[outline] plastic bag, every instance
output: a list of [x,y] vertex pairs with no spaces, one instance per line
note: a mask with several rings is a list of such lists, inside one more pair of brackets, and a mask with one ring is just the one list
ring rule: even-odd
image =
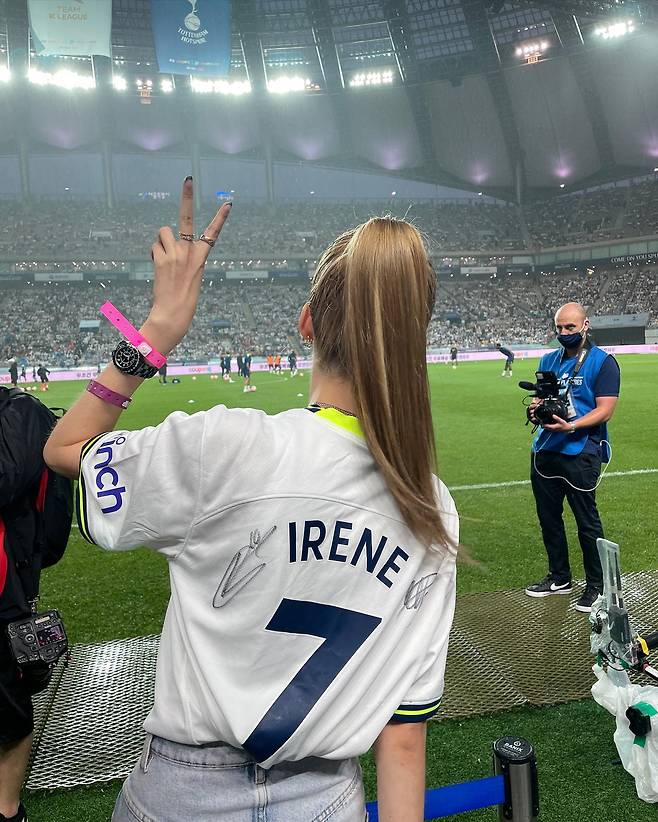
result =
[[624,767],[635,779],[637,793],[639,798],[646,802],[653,803],[658,802],[658,713],[650,717],[651,730],[643,737],[637,736],[631,731],[626,713],[627,709],[632,706],[643,705],[643,713],[650,713],[654,709],[658,712],[658,687],[633,685],[630,681],[626,673],[609,667],[605,670],[596,664],[592,669],[598,681],[592,686],[591,690],[594,700],[616,717],[616,728],[614,740]]

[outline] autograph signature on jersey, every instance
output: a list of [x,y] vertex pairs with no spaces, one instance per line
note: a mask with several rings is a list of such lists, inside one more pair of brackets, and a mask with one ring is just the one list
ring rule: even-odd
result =
[[404,604],[406,609],[411,610],[419,610],[430,588],[435,583],[438,573],[433,573],[413,581],[406,593]]
[[229,602],[254,579],[265,567],[267,563],[262,561],[255,565],[255,561],[259,559],[259,550],[276,529],[275,525],[262,536],[260,530],[255,530],[250,533],[249,544],[241,548],[235,553],[222,577],[213,599],[213,608],[220,608]]

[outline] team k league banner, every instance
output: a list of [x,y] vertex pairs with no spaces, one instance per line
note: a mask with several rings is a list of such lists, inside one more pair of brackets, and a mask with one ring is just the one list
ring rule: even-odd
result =
[[28,0],[28,12],[33,44],[37,55],[73,55],[80,56],[97,55],[110,56],[112,15],[112,0],[77,0],[77,2],[61,2],[61,0]]
[[231,9],[230,0],[151,0],[152,27],[159,70],[166,73],[217,76],[228,75],[231,49]]

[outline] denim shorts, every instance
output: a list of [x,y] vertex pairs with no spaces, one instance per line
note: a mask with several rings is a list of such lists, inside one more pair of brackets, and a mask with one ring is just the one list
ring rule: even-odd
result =
[[261,768],[246,752],[224,744],[195,747],[147,735],[141,758],[125,782],[116,803],[111,822],[326,822],[364,822],[366,815],[361,769],[356,759],[335,761],[316,758],[278,764],[268,770]]

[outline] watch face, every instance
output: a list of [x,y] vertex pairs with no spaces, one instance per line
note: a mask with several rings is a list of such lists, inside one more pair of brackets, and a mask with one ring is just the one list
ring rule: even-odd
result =
[[117,346],[113,355],[113,360],[117,368],[123,372],[130,373],[140,365],[140,355],[136,348],[130,344],[124,341]]

